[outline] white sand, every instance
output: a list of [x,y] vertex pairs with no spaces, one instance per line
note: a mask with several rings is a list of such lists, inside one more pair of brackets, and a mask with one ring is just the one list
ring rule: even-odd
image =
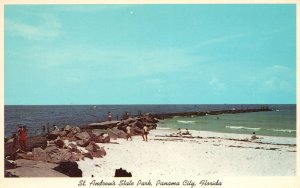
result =
[[92,159],[87,159],[78,162],[80,168],[83,172],[83,177],[113,177],[116,169],[122,168],[132,173],[133,177],[167,177],[182,176],[186,177],[207,176],[294,176],[296,173],[296,146],[276,145],[276,143],[283,144],[296,144],[296,138],[264,137],[258,141],[265,143],[275,143],[273,144],[267,144],[229,140],[227,138],[241,139],[250,138],[251,135],[230,134],[220,133],[192,131],[193,136],[199,136],[203,137],[202,139],[159,137],[159,135],[170,134],[171,130],[163,129],[150,131],[149,142],[143,142],[141,136],[134,136],[132,141],[127,141],[123,139],[118,139],[112,142],[119,143],[99,144],[104,147],[107,153],[104,158]]

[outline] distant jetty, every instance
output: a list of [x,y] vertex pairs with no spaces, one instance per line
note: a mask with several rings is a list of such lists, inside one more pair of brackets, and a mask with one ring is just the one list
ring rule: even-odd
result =
[[171,113],[167,113],[153,114],[154,117],[160,119],[164,119],[171,118],[175,116],[187,117],[194,116],[201,116],[212,115],[229,114],[245,113],[258,112],[267,111],[271,111],[273,110],[268,107],[260,107],[262,108],[250,109],[236,109],[234,108],[230,110],[222,110],[204,111],[186,112]]

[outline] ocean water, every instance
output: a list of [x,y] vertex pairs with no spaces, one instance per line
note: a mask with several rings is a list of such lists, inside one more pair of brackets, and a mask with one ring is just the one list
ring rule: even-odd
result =
[[287,137],[296,137],[296,111],[290,109],[288,110],[278,110],[267,112],[259,112],[249,113],[233,114],[211,115],[204,116],[184,117],[176,117],[169,119],[164,120],[159,123],[159,127],[174,129],[178,129],[179,128],[184,129],[204,131],[208,131],[230,133],[247,134],[251,134],[254,132],[258,135],[272,136]]
[[109,111],[112,112],[114,120],[120,119],[125,110],[131,115],[136,115],[140,112],[145,113],[161,113],[180,112],[201,111],[222,110],[235,108],[242,109],[260,108],[262,106],[267,106],[275,110],[271,112],[262,112],[239,114],[227,114],[215,116],[204,116],[185,118],[187,117],[176,117],[164,120],[159,123],[159,127],[174,129],[181,128],[187,128],[193,130],[201,130],[221,132],[244,133],[248,134],[254,131],[263,135],[296,137],[296,105],[253,105],[227,104],[225,105],[21,105],[4,105],[4,120],[5,125],[4,127],[5,137],[9,137],[16,132],[18,124],[26,125],[29,131],[29,135],[36,135],[42,133],[42,127],[48,123],[52,126],[54,124],[60,127],[67,125],[83,126],[94,122],[105,121]]

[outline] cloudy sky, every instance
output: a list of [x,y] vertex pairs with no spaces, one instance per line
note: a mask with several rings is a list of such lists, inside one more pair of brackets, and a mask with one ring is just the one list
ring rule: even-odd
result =
[[203,104],[296,103],[296,24],[295,5],[5,5],[5,104]]

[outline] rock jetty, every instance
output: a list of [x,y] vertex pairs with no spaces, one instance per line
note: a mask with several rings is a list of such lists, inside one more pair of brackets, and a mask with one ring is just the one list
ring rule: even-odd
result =
[[[27,151],[25,152],[20,150],[17,142],[14,143],[13,139],[8,139],[5,143],[5,177],[37,177],[62,176],[79,177],[83,175],[78,168],[76,161],[83,160],[87,158],[91,159],[96,158],[101,158],[106,156],[106,152],[103,146],[107,143],[111,143],[111,139],[126,138],[126,128],[128,125],[132,127],[133,133],[137,135],[141,133],[144,125],[148,126],[149,130],[156,128],[158,120],[152,116],[141,116],[129,118],[121,121],[109,121],[98,123],[94,123],[81,127],[67,125],[61,130],[54,130],[45,135],[41,135],[28,138],[27,143]],[[34,173],[27,169],[30,165],[34,166],[36,170]]]
[[[265,111],[272,111],[268,108],[263,108],[259,109],[254,109],[238,110],[234,109],[230,110],[199,112],[168,113],[160,114],[146,114],[127,118],[120,121],[107,121],[99,123],[93,123],[80,127],[67,125],[61,130],[55,130],[44,135],[34,136],[27,139],[27,150],[26,152],[19,149],[18,142],[14,142],[13,138],[5,140],[5,177],[47,177],[51,176],[56,177],[62,177],[66,176],[73,177],[78,177],[82,176],[82,172],[78,168],[77,161],[81,160],[106,157],[106,152],[103,145],[111,142],[112,139],[122,138],[126,138],[126,127],[131,126],[134,135],[138,135],[142,133],[143,128],[146,124],[148,130],[155,129],[160,119],[170,118],[176,116],[199,116],[225,114],[243,113]],[[29,170],[30,166],[34,166],[35,171]]]

